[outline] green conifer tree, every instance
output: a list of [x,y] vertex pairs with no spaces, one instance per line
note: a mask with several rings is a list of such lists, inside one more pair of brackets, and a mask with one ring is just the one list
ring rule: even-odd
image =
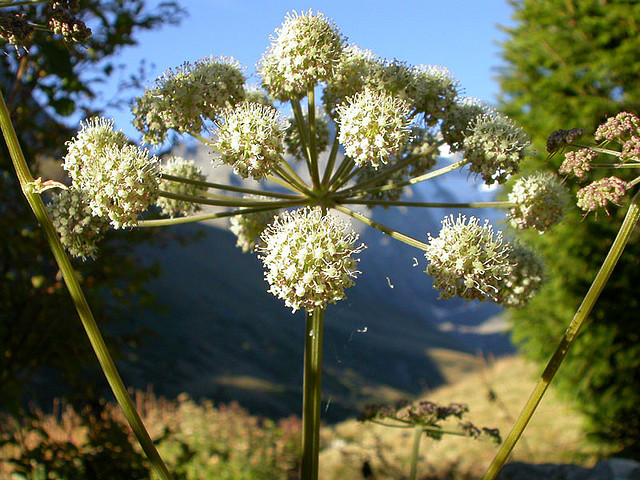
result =
[[[549,134],[560,128],[583,127],[591,136],[596,128],[607,117],[624,110],[639,114],[640,105],[640,2],[620,0],[509,0],[513,8],[513,24],[503,29],[509,37],[503,44],[504,65],[499,74],[502,93],[500,100],[501,110],[518,121],[533,138],[536,154],[529,168],[556,170],[564,155],[547,158],[545,142]],[[581,409],[589,415],[593,436],[610,443],[636,458],[640,456],[640,296],[640,236],[636,233],[590,317],[563,366],[557,381],[560,387],[574,398]],[[569,215],[566,222],[543,236],[527,234],[527,239],[546,256],[551,276],[549,284],[526,309],[511,312],[514,339],[528,355],[542,362],[548,359],[600,266],[621,222],[624,207],[610,210],[610,216],[590,214],[586,219],[576,207]],[[598,177],[612,173],[598,169]],[[625,179],[623,171],[615,171],[617,176]]]

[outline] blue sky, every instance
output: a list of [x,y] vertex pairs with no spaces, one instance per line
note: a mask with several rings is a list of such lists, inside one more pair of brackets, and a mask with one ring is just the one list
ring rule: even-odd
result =
[[[506,39],[497,25],[509,25],[512,10],[505,0],[454,0],[390,1],[380,0],[358,1],[319,0],[313,3],[297,1],[273,0],[182,0],[181,4],[190,14],[179,26],[167,26],[160,30],[138,35],[139,46],[123,50],[118,60],[134,69],[142,59],[154,67],[150,71],[149,85],[164,71],[183,63],[212,55],[234,56],[245,67],[250,83],[260,83],[255,73],[255,65],[269,44],[269,37],[282,22],[287,11],[295,10],[301,12],[312,8],[323,13],[334,21],[349,41],[384,58],[401,60],[413,64],[438,65],[446,67],[459,79],[466,95],[493,102],[498,91],[498,84],[493,78],[496,73],[495,68],[501,64],[499,41]],[[131,125],[131,114],[127,111],[109,111],[109,115],[115,118],[116,126],[136,140],[140,137]],[[112,94],[108,89],[105,98]]]

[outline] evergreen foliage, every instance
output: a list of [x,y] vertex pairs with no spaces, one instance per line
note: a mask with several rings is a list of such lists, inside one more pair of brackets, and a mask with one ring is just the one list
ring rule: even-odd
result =
[[[514,25],[504,28],[509,37],[503,44],[504,65],[499,75],[502,92],[500,100],[501,111],[518,121],[531,136],[537,155],[527,163],[533,169],[557,170],[564,156],[559,154],[547,160],[545,145],[547,137],[558,128],[584,128],[591,139],[595,128],[608,117],[623,111],[638,113],[640,106],[640,4],[634,1],[566,0],[512,0]],[[574,398],[590,419],[590,429],[596,438],[615,445],[631,456],[640,457],[640,325],[638,311],[640,304],[637,286],[640,282],[640,238],[637,232],[626,249],[620,262],[558,375],[558,385]],[[568,214],[565,222],[542,236],[531,233],[521,234],[544,254],[549,265],[550,282],[526,308],[512,312],[513,337],[529,356],[541,361],[547,361],[598,270],[620,225],[626,208],[622,208],[610,209],[610,216],[589,214],[586,218],[576,207]],[[588,178],[592,181],[614,173],[600,169]],[[615,175],[628,180],[624,171],[616,170]],[[569,182],[575,192],[579,187]]]

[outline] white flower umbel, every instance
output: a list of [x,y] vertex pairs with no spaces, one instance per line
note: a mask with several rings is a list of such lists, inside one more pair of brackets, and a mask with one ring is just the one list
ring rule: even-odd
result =
[[280,214],[265,230],[261,236],[264,246],[257,249],[262,253],[261,258],[265,267],[265,277],[270,286],[269,292],[281,299],[294,311],[304,308],[310,311],[316,308],[324,308],[327,303],[333,303],[346,297],[344,290],[354,285],[354,278],[360,273],[356,269],[358,260],[352,257],[363,249],[365,245],[355,246],[359,234],[351,230],[350,225],[332,214],[324,214],[320,207],[306,208]]
[[509,260],[513,267],[510,273],[503,277],[500,290],[497,295],[497,302],[506,307],[522,308],[535,296],[546,280],[545,275],[545,267],[540,257],[535,254],[519,242],[513,242],[509,256]]
[[[195,165],[194,160],[186,160],[180,157],[173,157],[168,160],[167,163],[161,166],[161,170],[162,174],[170,175],[196,181],[205,181],[206,177],[202,172],[201,168]],[[160,209],[163,214],[172,217],[191,214],[201,209],[200,205],[192,202],[168,198],[159,196],[156,201],[156,204]],[[172,193],[188,196],[199,196],[205,189],[193,184],[179,182],[162,179],[160,182],[160,190]]]
[[429,243],[424,255],[430,263],[425,272],[433,278],[433,288],[441,290],[439,298],[447,299],[457,296],[466,300],[483,300],[487,299],[496,300],[503,277],[509,275],[512,269],[509,257],[511,246],[504,241],[501,231],[496,232],[486,219],[482,225],[478,218],[459,215],[456,219],[451,215],[442,220],[442,227],[437,237],[432,237],[429,233]]
[[69,172],[75,189],[82,190],[87,196],[89,206],[93,215],[108,218],[114,228],[136,226],[138,214],[146,209],[156,200],[159,180],[158,159],[142,148],[124,143],[126,140],[120,132],[114,132],[112,122],[102,119],[92,119],[85,123],[76,137],[67,143],[68,151],[63,167]]
[[216,141],[214,146],[221,154],[220,160],[224,163],[233,166],[234,172],[244,178],[251,177],[258,180],[269,174],[283,159],[285,146],[284,141],[287,124],[274,107],[255,103],[244,102],[222,112],[220,121],[215,122],[218,128]]
[[561,220],[569,203],[569,192],[559,181],[555,175],[547,172],[521,178],[514,184],[512,192],[508,195],[508,201],[518,204],[509,210],[508,215],[511,224],[514,228],[521,229],[532,228],[543,233]]
[[470,172],[481,175],[484,181],[489,185],[496,183],[503,184],[511,174],[512,175],[518,171],[519,165],[524,156],[524,150],[529,144],[525,132],[509,118],[498,113],[479,115],[471,121],[469,132],[463,141],[465,158],[470,162]]
[[359,166],[369,165],[377,167],[381,164],[386,164],[390,156],[400,152],[406,144],[410,136],[410,107],[407,102],[387,94],[367,88],[361,92],[349,98],[337,108],[340,130],[339,141],[345,146],[345,154],[356,162]]
[[428,66],[420,65],[413,68],[415,94],[414,92],[413,105],[416,113],[422,114],[427,125],[431,126],[435,125],[438,121],[446,116],[449,110],[455,102],[458,95],[459,83],[446,68],[438,66]]
[[273,210],[268,211],[232,216],[230,220],[230,231],[236,235],[237,239],[236,246],[240,248],[246,253],[254,250],[260,241],[260,236],[267,226],[274,218],[275,214]]
[[449,146],[451,152],[457,152],[463,150],[464,146],[464,139],[469,133],[469,127],[472,120],[479,115],[484,114],[492,113],[489,107],[479,100],[471,97],[463,97],[457,99],[449,108],[447,114],[443,119],[440,130],[443,138]]
[[100,117],[95,117],[87,120],[81,124],[81,128],[73,139],[66,143],[67,149],[67,153],[64,159],[63,167],[74,181],[79,181],[83,178],[82,171],[91,159],[99,156],[104,149],[110,146],[124,147],[128,142],[127,138],[123,132],[114,130],[114,124],[113,120]]
[[135,117],[133,122],[135,127],[144,134],[142,139],[147,143],[155,145],[164,142],[168,130],[172,129],[178,132],[200,133],[203,128],[205,119],[215,120],[222,109],[243,100],[245,96],[244,84],[245,80],[239,63],[232,58],[222,57],[211,57],[194,62],[195,64],[185,63],[175,71],[169,70],[156,80],[155,87],[144,91],[143,96],[137,99],[132,111]]
[[314,14],[312,10],[298,15],[295,11],[287,14],[284,22],[271,38],[272,43],[263,56],[257,67],[265,89],[278,100],[287,101],[292,98],[300,98],[307,94],[307,89],[331,78],[343,51],[344,40],[336,25],[319,12]]
[[345,98],[354,95],[363,89],[369,79],[373,78],[375,70],[382,68],[379,58],[374,55],[371,51],[362,49],[355,45],[349,45],[344,50],[333,76],[327,80],[327,86],[324,90],[322,100],[327,113],[333,118],[335,117],[335,109],[337,105],[343,102]]
[[86,195],[82,191],[72,188],[67,190],[63,190],[53,195],[52,200],[47,206],[48,212],[54,226],[60,237],[61,242],[70,254],[83,259],[97,257],[98,245],[108,227],[108,223],[106,219],[98,217],[92,215]]

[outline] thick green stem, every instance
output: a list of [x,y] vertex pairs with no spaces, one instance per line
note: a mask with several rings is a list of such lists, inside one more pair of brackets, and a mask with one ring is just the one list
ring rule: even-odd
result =
[[414,433],[412,450],[411,459],[411,468],[409,478],[409,480],[416,480],[417,476],[417,467],[419,456],[420,445],[423,432],[423,427],[420,425],[416,425],[414,428]]
[[303,393],[302,455],[301,466],[301,480],[318,480],[319,439],[321,403],[322,350],[324,309],[316,308],[310,312],[306,311],[306,328],[304,362]]
[[48,216],[42,200],[32,187],[34,181],[30,173],[3,97],[0,93],[0,125],[23,192],[43,231],[59,267],[69,292],[100,365],[109,384],[132,429],[158,476],[163,480],[170,480],[171,476],[155,447],[138,414],[105,344],[70,261]]
[[628,241],[640,217],[640,191],[633,198],[621,227],[600,269],[576,313],[555,351],[544,370],[533,392],[511,431],[484,476],[482,480],[493,480],[503,466],[533,415],[542,398],[562,363],[581,328],[591,311],[606,284]]
[[285,161],[280,164],[279,167],[280,168],[287,172],[297,183],[297,185],[302,186],[306,188],[307,184],[306,183],[289,164]]
[[407,235],[401,233],[385,225],[379,223],[359,213],[349,209],[341,205],[334,205],[331,207],[354,218],[361,221],[366,224],[381,231],[389,236],[419,249],[424,250],[428,248],[427,244],[419,241]]

